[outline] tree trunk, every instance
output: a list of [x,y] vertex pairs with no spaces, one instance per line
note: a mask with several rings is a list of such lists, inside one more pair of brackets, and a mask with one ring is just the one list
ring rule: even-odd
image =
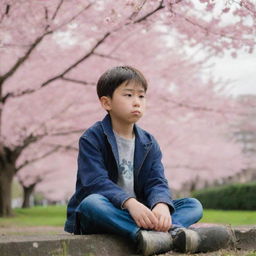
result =
[[3,84],[5,80],[8,77],[0,76],[0,217],[12,216],[12,207],[11,203],[12,197],[11,192],[13,179],[16,172],[16,170],[15,166],[17,158],[20,153],[20,152],[15,153],[17,152],[11,150],[8,146],[4,145],[3,139],[2,136],[2,114],[4,106],[3,96],[2,94]]
[[34,189],[36,184],[33,184],[27,187],[23,186],[23,201],[22,208],[28,208],[32,205],[30,205],[30,200],[32,193],[33,195]]
[[10,215],[12,215],[11,198],[12,200],[11,193],[11,187],[13,179],[15,173],[11,168],[6,169],[2,169],[2,166],[0,166],[1,170],[0,168],[0,217],[12,216]]

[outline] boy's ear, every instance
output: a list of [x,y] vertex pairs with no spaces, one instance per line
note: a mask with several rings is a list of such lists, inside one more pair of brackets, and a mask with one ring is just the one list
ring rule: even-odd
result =
[[100,99],[101,104],[103,108],[107,111],[111,110],[111,98],[106,96],[102,96]]

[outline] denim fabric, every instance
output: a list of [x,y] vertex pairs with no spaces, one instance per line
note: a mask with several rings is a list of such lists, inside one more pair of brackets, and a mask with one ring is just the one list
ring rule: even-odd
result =
[[[84,199],[77,208],[77,212],[80,217],[80,234],[111,233],[121,235],[129,238],[134,241],[136,240],[137,233],[140,229],[136,224],[130,215],[127,210],[122,210],[117,208],[105,197],[101,195],[96,194],[92,194]],[[182,198],[184,199],[173,200],[174,205],[176,210],[172,215],[172,219],[173,227],[187,227],[195,223],[201,219],[202,215],[202,206],[200,202],[196,199],[192,198]]]
[[[81,137],[79,141],[78,168],[77,174],[76,189],[68,204],[67,211],[67,220],[65,224],[65,231],[79,235],[79,217],[76,213],[77,208],[85,198],[92,194],[98,194],[103,196],[109,200],[115,207],[121,210],[124,202],[129,198],[135,197],[117,185],[118,175],[118,164],[119,162],[117,145],[111,123],[111,118],[108,114],[101,122],[98,122],[88,129]],[[167,203],[172,213],[175,211],[168,184],[164,174],[164,169],[161,161],[162,157],[161,151],[157,142],[152,135],[140,128],[135,123],[134,127],[135,139],[134,168],[134,188],[136,199],[151,209],[159,202]]]

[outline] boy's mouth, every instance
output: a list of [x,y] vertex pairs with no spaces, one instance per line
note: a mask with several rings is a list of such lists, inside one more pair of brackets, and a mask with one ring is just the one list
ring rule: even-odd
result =
[[138,115],[142,113],[141,112],[136,110],[137,111],[132,111],[132,114]]

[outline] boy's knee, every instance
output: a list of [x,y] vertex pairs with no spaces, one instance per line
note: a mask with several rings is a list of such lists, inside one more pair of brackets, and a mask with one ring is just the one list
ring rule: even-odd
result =
[[84,212],[89,210],[94,209],[102,205],[103,202],[107,200],[104,196],[97,194],[92,194],[83,199],[83,200],[80,204],[79,209]]
[[196,208],[201,208],[202,210],[202,204],[201,203],[198,199],[194,198],[189,198],[190,202],[190,204],[191,204]]
[[199,219],[201,219],[203,215],[203,208],[201,203],[198,199],[194,198],[189,198],[190,200],[191,207],[195,209],[193,210],[195,210],[197,214]]

